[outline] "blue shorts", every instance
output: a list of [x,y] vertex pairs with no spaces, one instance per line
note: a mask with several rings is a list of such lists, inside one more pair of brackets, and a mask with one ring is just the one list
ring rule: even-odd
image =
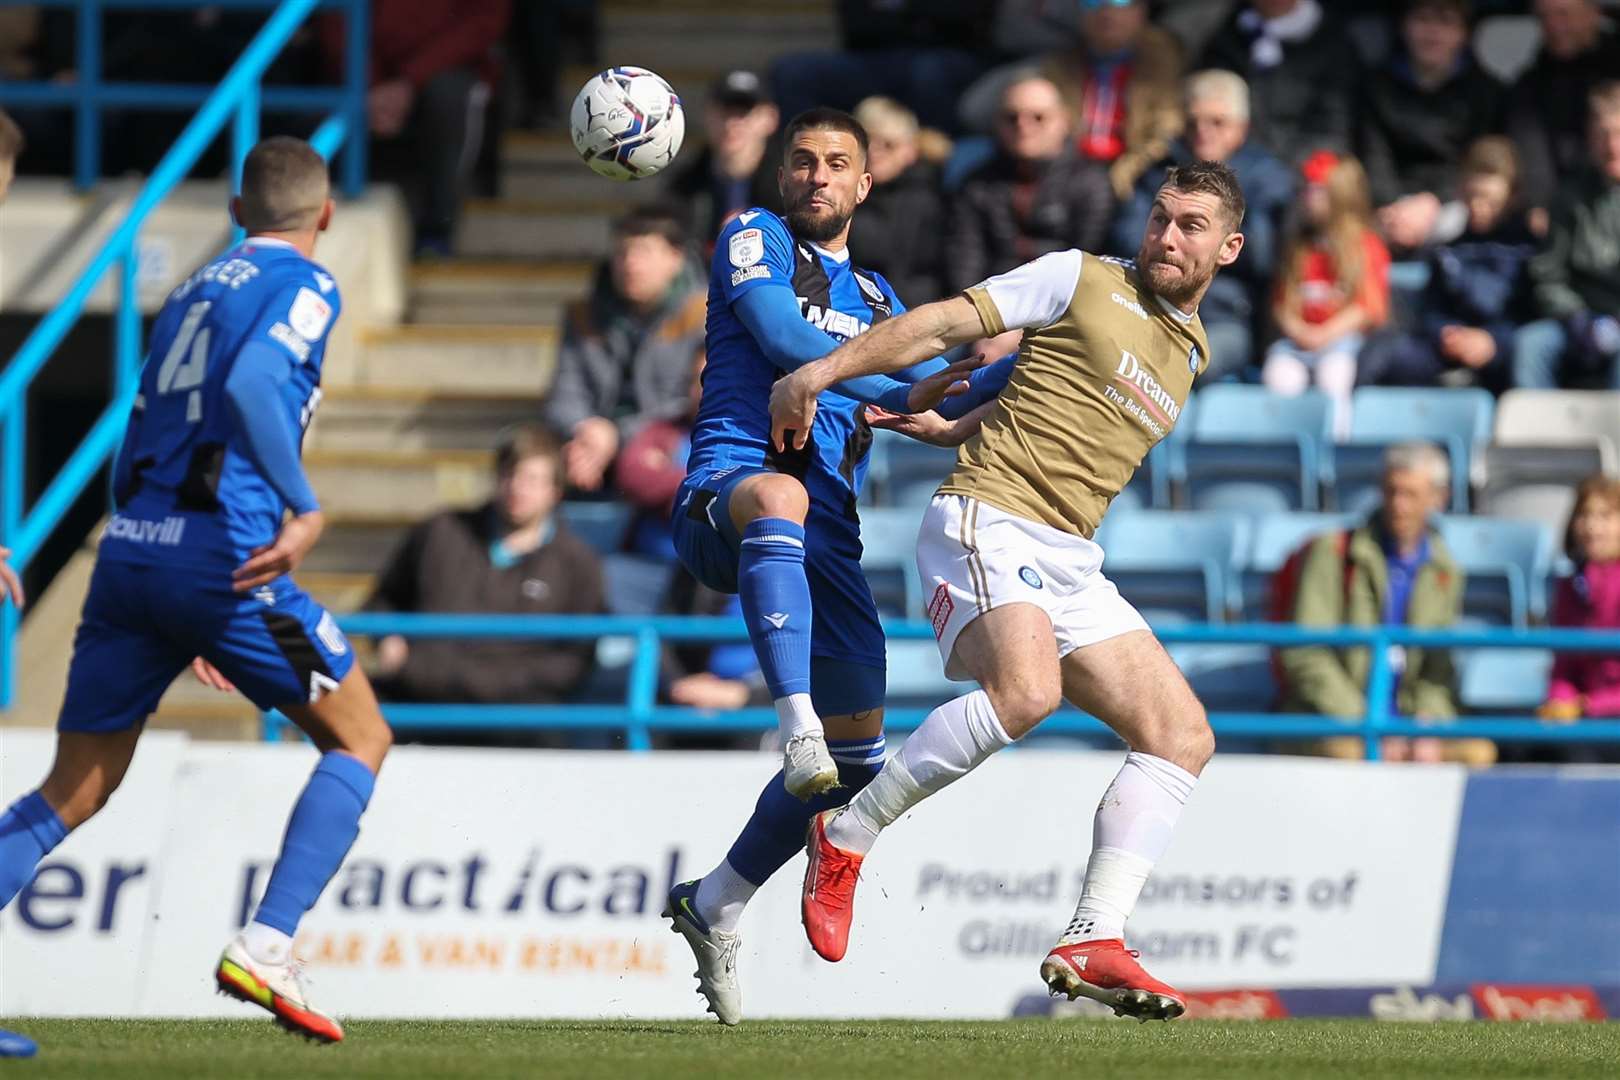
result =
[[[861,566],[862,549],[858,522],[812,499],[805,525],[805,567],[812,601],[812,694],[822,715],[839,715],[881,707],[883,696],[882,674],[886,668],[885,641],[876,605]],[[740,540],[727,509],[732,490],[742,480],[768,470],[755,468],[699,472],[688,476],[677,496],[673,518],[674,546],[683,565],[705,586],[724,593],[737,593]],[[869,670],[850,671],[842,665],[851,665]],[[871,669],[878,671],[875,688]]]
[[167,688],[195,657],[204,657],[261,710],[311,702],[341,682],[353,665],[352,648],[329,614],[285,576],[249,594],[234,593],[227,575],[201,577],[188,566],[163,567],[98,560],[77,633],[58,730],[81,732],[115,732],[140,724],[154,711]]

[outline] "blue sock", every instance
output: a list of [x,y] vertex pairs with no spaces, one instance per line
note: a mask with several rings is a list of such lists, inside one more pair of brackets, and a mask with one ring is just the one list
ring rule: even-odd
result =
[[292,936],[300,922],[340,866],[359,831],[359,820],[372,794],[375,778],[368,766],[348,754],[336,751],[324,753],[292,812],[277,862],[253,920]]
[[799,524],[781,518],[761,518],[749,523],[742,538],[738,574],[738,591],[748,631],[773,700],[810,692],[811,595],[804,567],[804,528]]
[[0,818],[0,908],[4,908],[32,879],[38,863],[66,837],[69,829],[37,790],[16,801]]
[[761,885],[805,846],[807,825],[816,813],[844,805],[873,779],[883,765],[885,739],[881,735],[872,740],[844,741],[830,740],[827,746],[838,766],[842,786],[804,802],[786,792],[780,771],[767,785],[759,798],[754,812],[727,854],[727,860],[736,872],[756,885]]

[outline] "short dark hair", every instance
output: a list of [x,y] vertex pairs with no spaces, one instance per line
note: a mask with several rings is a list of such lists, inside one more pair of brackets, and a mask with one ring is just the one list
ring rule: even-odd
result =
[[1241,226],[1246,210],[1246,203],[1239,183],[1234,172],[1223,163],[1207,160],[1170,168],[1161,187],[1188,193],[1206,193],[1217,197],[1233,232]]
[[508,429],[503,433],[495,454],[495,468],[498,476],[505,476],[523,461],[535,458],[546,458],[551,460],[561,483],[561,444],[556,436],[544,427],[532,424],[520,424]]
[[238,207],[239,225],[250,233],[299,231],[314,228],[329,195],[329,175],[326,161],[304,140],[290,136],[274,136],[257,143],[244,159]]
[[685,249],[688,239],[684,215],[672,206],[660,204],[651,204],[634,208],[615,222],[612,231],[614,241],[649,235],[661,237],[674,248]]
[[807,130],[827,130],[843,132],[852,136],[858,143],[863,161],[867,158],[869,149],[869,136],[864,126],[850,113],[830,107],[815,107],[797,114],[788,124],[783,136],[784,154],[791,146],[798,133]]
[[26,145],[26,139],[21,129],[11,117],[0,109],[0,160],[14,160],[20,156]]
[[1453,15],[1470,27],[1473,23],[1473,10],[1469,0],[1408,0],[1404,6],[1403,17],[1410,16],[1422,11],[1438,12]]

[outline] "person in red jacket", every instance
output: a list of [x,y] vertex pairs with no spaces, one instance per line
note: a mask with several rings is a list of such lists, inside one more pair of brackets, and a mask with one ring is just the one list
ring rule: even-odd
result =
[[[1577,567],[1576,573],[1558,584],[1551,621],[1554,626],[1611,630],[1620,629],[1620,480],[1596,474],[1580,484],[1566,535],[1566,551]],[[1611,651],[1585,654],[1560,653],[1553,667],[1547,699],[1538,714],[1549,721],[1568,723],[1584,718],[1620,717],[1620,656]]]
[[[368,120],[374,148],[374,173],[402,180],[411,204],[418,253],[448,254],[467,173],[478,156],[485,109],[499,73],[493,48],[503,37],[510,15],[510,0],[372,0]],[[322,45],[333,71],[341,71],[347,21],[341,15],[328,15],[321,22]]]

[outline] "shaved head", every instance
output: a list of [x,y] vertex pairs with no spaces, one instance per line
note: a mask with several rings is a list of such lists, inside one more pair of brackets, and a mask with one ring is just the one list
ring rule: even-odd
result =
[[306,141],[288,136],[276,136],[261,141],[250,152],[244,162],[241,191],[236,207],[239,224],[249,233],[299,232],[317,229],[330,192],[327,164]]

